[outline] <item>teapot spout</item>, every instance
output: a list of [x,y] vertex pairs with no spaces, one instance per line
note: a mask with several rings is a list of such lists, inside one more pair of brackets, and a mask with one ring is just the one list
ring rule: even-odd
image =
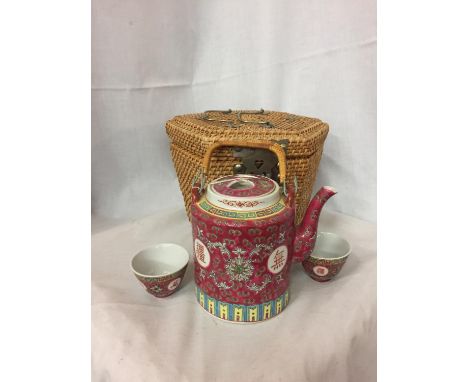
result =
[[321,188],[311,200],[300,226],[297,228],[294,243],[294,250],[293,261],[297,262],[301,262],[305,260],[313,250],[314,248],[317,235],[317,230],[320,213],[324,205],[329,198],[336,194],[335,188],[326,186]]

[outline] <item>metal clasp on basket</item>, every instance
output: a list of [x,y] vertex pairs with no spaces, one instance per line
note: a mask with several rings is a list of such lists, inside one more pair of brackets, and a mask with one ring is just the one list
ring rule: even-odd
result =
[[223,122],[232,121],[230,120],[224,120],[216,118],[211,118],[209,117],[209,113],[213,113],[230,114],[232,113],[232,110],[230,109],[226,110],[210,110],[204,111],[201,117],[199,118],[201,119],[209,121],[219,121]]
[[264,125],[271,128],[275,126],[269,121],[251,121],[242,119],[242,115],[245,114],[252,114],[257,115],[259,114],[266,115],[270,113],[265,113],[264,109],[262,107],[260,110],[256,111],[257,110],[251,111],[239,111],[237,115],[238,119],[241,123],[248,124],[246,123]]
[[219,122],[226,123],[232,127],[233,127],[233,121],[229,119],[212,118],[209,117],[209,113],[231,114],[232,112],[231,108],[227,110],[210,110],[204,111],[202,115],[198,118],[206,121],[214,121]]
[[237,121],[233,121],[232,119],[214,118],[209,116],[210,113],[218,113],[227,115],[233,113],[232,109],[225,110],[207,110],[203,112],[199,119],[207,121],[212,121],[224,123],[228,125],[228,127],[235,128],[239,127],[243,124],[256,124],[265,126],[271,128],[275,126],[269,121],[254,121],[244,120],[241,115],[247,114],[260,115],[258,114],[267,115],[270,113],[264,111],[264,109],[254,110],[242,110],[237,112]]

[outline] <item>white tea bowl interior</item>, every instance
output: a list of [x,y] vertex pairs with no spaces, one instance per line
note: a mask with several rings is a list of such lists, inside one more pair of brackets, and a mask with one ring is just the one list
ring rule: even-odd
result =
[[317,234],[317,238],[314,249],[310,256],[310,257],[318,259],[325,259],[334,260],[344,258],[348,256],[351,252],[351,246],[348,241],[343,238],[335,233],[325,232],[320,232]]
[[160,243],[145,249],[141,251],[133,257],[131,264],[133,272],[137,275],[143,277],[160,277],[173,274],[181,270],[188,264],[189,258],[188,252],[182,247],[176,244],[170,243]]

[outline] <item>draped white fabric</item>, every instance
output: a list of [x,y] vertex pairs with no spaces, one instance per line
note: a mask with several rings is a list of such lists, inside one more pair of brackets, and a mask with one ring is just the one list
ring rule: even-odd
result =
[[349,258],[342,270],[333,281],[322,283],[316,282],[307,276],[299,263],[292,266],[289,305],[279,316],[265,322],[253,324],[232,324],[213,317],[203,311],[196,301],[192,259],[189,265],[179,291],[167,298],[158,299],[148,294],[129,269],[132,255],[151,244],[164,241],[175,242],[190,250],[192,243],[191,227],[183,211],[177,208],[162,210],[158,214],[109,228],[105,221],[94,219],[92,242],[92,373],[94,382],[147,382],[255,381],[369,382],[376,381],[376,333],[377,323],[376,300],[376,225],[341,214],[323,211],[319,223],[319,230],[336,232],[349,240],[353,248]]
[[194,1],[184,0],[93,0],[92,35],[92,204],[94,214],[112,218],[133,218],[154,213],[163,208],[184,207],[170,156],[168,142],[164,128],[165,121],[176,115],[213,109],[239,108],[276,110],[317,117],[329,123],[330,128],[315,188],[326,184],[333,185],[340,193],[328,203],[328,208],[371,221],[376,221],[376,51],[375,2],[371,0],[297,0],[293,1],[241,0]]

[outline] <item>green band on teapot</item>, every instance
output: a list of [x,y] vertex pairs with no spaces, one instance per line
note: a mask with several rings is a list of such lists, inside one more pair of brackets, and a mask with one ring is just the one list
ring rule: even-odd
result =
[[238,322],[257,322],[266,320],[275,316],[282,312],[286,307],[289,301],[289,290],[277,298],[261,304],[253,305],[247,305],[233,304],[217,300],[204,292],[200,288],[196,287],[196,292],[197,300],[204,309],[211,314],[223,320]]
[[203,210],[213,215],[220,217],[234,219],[256,219],[271,216],[279,212],[285,208],[285,205],[283,200],[268,208],[262,210],[254,211],[239,211],[225,210],[217,207],[211,204],[204,198],[199,202],[199,207]]

